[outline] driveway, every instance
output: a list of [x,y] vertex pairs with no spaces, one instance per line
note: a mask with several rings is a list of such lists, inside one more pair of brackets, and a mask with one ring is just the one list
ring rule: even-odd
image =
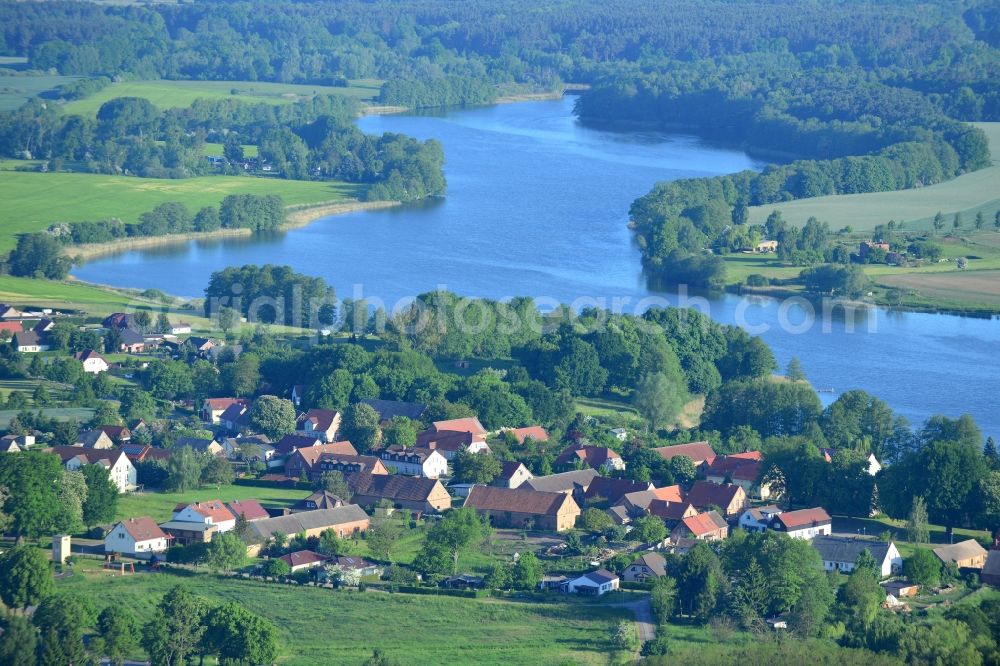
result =
[[645,596],[640,600],[625,604],[624,607],[630,609],[634,614],[637,627],[637,632],[640,642],[655,640],[656,626],[653,620],[651,605],[649,597]]

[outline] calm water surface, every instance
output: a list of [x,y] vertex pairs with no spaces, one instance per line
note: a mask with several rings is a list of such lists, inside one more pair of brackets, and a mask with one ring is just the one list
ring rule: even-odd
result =
[[[448,193],[444,199],[392,209],[326,218],[306,227],[266,238],[207,241],[126,253],[97,260],[73,271],[81,279],[120,286],[153,288],[188,296],[200,296],[211,272],[229,265],[276,263],[325,278],[341,297],[363,295],[392,305],[402,298],[443,287],[464,295],[500,298],[514,295],[611,306],[619,299],[630,313],[648,297],[678,303],[677,296],[651,288],[641,276],[638,251],[626,226],[629,204],[659,180],[727,173],[760,166],[743,153],[708,145],[693,137],[654,133],[613,133],[580,127],[571,116],[572,97],[558,101],[522,103],[428,115],[367,117],[358,122],[366,133],[396,132],[442,141],[445,150]],[[802,326],[804,309],[765,299],[750,301],[727,294],[705,303],[716,321],[746,325],[770,344],[783,367],[792,356],[800,358],[807,374],[827,403],[843,391],[860,387],[888,401],[896,411],[917,424],[936,412],[954,416],[969,411],[987,434],[1000,435],[1000,321],[876,310],[870,321],[863,317],[849,333],[842,319],[832,318],[826,332],[821,324]]]

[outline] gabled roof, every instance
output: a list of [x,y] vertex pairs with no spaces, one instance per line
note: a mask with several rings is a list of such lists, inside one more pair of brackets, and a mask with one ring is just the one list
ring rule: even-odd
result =
[[698,442],[653,448],[653,450],[665,460],[669,460],[676,456],[681,455],[689,457],[697,464],[701,461],[708,461],[710,465],[717,455],[707,441]]
[[164,460],[170,457],[171,453],[169,450],[136,443],[127,443],[122,445],[121,449],[131,461],[141,461],[149,459],[153,459]]
[[121,330],[119,337],[121,344],[132,346],[131,345],[145,344],[145,339],[143,335],[134,329],[126,328]]
[[212,444],[216,441],[212,439],[199,438],[186,436],[182,436],[177,439],[174,446],[175,448],[190,447],[193,451],[203,453],[208,452]]
[[481,511],[521,513],[525,514],[555,516],[566,502],[571,502],[572,498],[565,493],[551,492],[542,492],[520,488],[514,489],[498,487],[474,486],[463,505],[467,507],[471,506]]
[[832,520],[828,513],[821,507],[784,512],[775,516],[775,520],[779,522],[786,530],[791,530],[800,529],[806,527],[831,524]]
[[308,436],[289,434],[282,437],[274,446],[276,455],[283,456],[291,453],[297,449],[302,449],[321,445],[322,441],[318,438],[313,436]]
[[114,466],[117,462],[119,458],[123,456],[127,457],[122,449],[97,449],[78,446],[54,446],[47,450],[59,456],[62,463],[64,464],[72,458],[78,458],[85,464],[101,464],[109,468]]
[[647,482],[640,482],[628,479],[620,479],[598,476],[592,480],[586,491],[585,496],[588,500],[593,500],[598,497],[602,497],[612,503],[616,503],[627,493],[652,489],[654,484]]
[[206,518],[210,518],[216,524],[223,522],[234,520],[236,516],[225,506],[221,500],[214,499],[202,502],[196,502],[192,504],[186,504],[182,503],[175,506],[174,513],[176,514],[189,507],[196,513]]
[[291,535],[310,530],[331,528],[350,523],[368,521],[368,515],[358,506],[352,504],[334,508],[300,512],[256,521],[250,523],[251,531],[263,540],[268,540],[276,533]]
[[726,509],[738,495],[745,492],[740,486],[731,484],[720,484],[709,481],[698,480],[694,483],[687,495],[687,501],[699,508],[714,505]]
[[516,440],[519,444],[523,444],[529,438],[539,442],[548,441],[549,435],[543,427],[539,426],[530,426],[526,427],[507,430],[516,438]]
[[15,343],[17,347],[23,347],[40,346],[40,335],[34,331],[21,331],[15,333],[14,336]]
[[941,546],[933,549],[934,554],[944,563],[954,563],[971,558],[985,556],[988,552],[974,539],[969,539],[958,543]]
[[669,502],[662,500],[653,500],[647,508],[648,513],[664,520],[675,521],[680,521],[693,512],[697,513],[694,508],[690,503],[684,502]]
[[436,449],[417,447],[408,447],[397,445],[392,445],[379,452],[379,458],[388,463],[395,462],[405,462],[423,465],[433,454],[441,455]]
[[324,454],[329,454],[358,457],[358,453],[350,441],[342,441],[332,443],[295,449],[291,454],[301,456],[307,466],[312,468]]
[[381,421],[387,421],[398,416],[402,416],[414,420],[419,420],[427,409],[427,405],[422,403],[372,399],[364,399],[361,402],[370,406],[377,412]]
[[530,477],[530,472],[520,461],[503,461],[501,465],[501,471],[497,478],[500,479],[510,481],[520,468],[524,468]]
[[745,513],[749,515],[755,522],[762,522],[775,515],[782,513],[782,510],[776,505],[770,505],[753,508],[748,509]]
[[314,510],[319,509],[336,508],[344,505],[346,503],[340,497],[326,490],[314,493],[293,505],[294,509]]
[[680,502],[684,500],[685,494],[681,486],[677,484],[669,486],[665,486],[660,488],[655,488],[651,491],[657,499],[669,502]]
[[578,461],[582,461],[592,468],[599,468],[610,460],[619,459],[621,456],[616,452],[608,447],[604,447],[588,445],[572,445],[562,451],[556,459],[554,464],[558,466],[572,465]]
[[586,469],[584,470],[575,470],[562,473],[535,477],[525,482],[522,487],[529,487],[535,490],[550,492],[571,492],[578,488],[585,490],[600,475],[595,469]]
[[598,587],[604,584],[610,583],[620,578],[615,574],[603,568],[596,571],[587,573],[572,581],[572,583],[578,586],[582,584],[584,585],[589,584]]
[[630,566],[644,566],[651,570],[654,575],[662,577],[666,574],[666,560],[660,553],[654,552],[646,552],[632,562]]
[[683,518],[681,522],[693,535],[700,536],[714,532],[727,527],[727,522],[715,510]]
[[[341,454],[335,453],[322,453],[315,462],[322,468],[325,464],[342,466],[359,467],[358,471],[365,471],[375,473],[387,474],[388,472],[385,466],[379,458],[373,456]],[[305,449],[301,451],[311,451],[311,449]]]
[[339,412],[333,410],[319,409],[311,409],[297,418],[297,425],[300,429],[304,429],[306,423],[311,423],[314,430],[325,432],[329,430],[339,416]]
[[219,417],[220,421],[231,422],[235,424],[248,419],[249,409],[246,404],[237,402],[231,404],[223,410]]
[[246,521],[251,521],[269,517],[268,513],[256,500],[250,499],[245,500],[238,500],[228,503],[227,507],[233,515],[237,517],[242,516]]
[[94,350],[88,349],[74,354],[74,358],[81,362],[85,362],[90,359],[95,359],[100,360],[107,364],[107,360],[100,354]]
[[990,550],[988,552],[986,560],[982,570],[982,574],[996,576],[1000,575],[1000,551],[996,550]]
[[212,410],[225,410],[234,404],[241,404],[246,405],[247,401],[241,398],[229,397],[223,397],[219,398],[206,398],[203,402],[203,406]]
[[432,422],[431,430],[442,431],[448,431],[467,432],[475,436],[485,436],[488,432],[482,425],[476,417],[468,417],[464,418],[454,419]]
[[378,566],[374,563],[359,557],[349,556],[339,556],[331,559],[336,564],[346,569],[354,569],[358,570]]
[[464,431],[439,431],[431,429],[418,434],[416,442],[416,447],[458,452],[468,449],[475,438],[471,433]]
[[812,545],[819,553],[822,560],[828,562],[847,563],[853,565],[862,551],[868,550],[879,564],[883,563],[887,556],[890,544],[883,541],[853,537],[818,536],[811,540]]
[[167,538],[166,533],[148,516],[134,518],[130,518],[119,523],[124,529],[135,541],[139,542],[162,538]]
[[364,495],[399,501],[427,501],[430,496],[436,492],[447,494],[447,492],[437,479],[396,475],[374,475],[366,472],[352,475],[347,480],[352,493],[356,495]]
[[710,464],[706,472],[706,476],[723,477],[729,477],[734,480],[754,482],[759,478],[761,470],[760,452],[749,452],[743,454],[725,455],[716,457]]
[[313,551],[307,550],[300,550],[280,556],[279,559],[283,560],[292,568],[319,564],[328,561],[327,557]]

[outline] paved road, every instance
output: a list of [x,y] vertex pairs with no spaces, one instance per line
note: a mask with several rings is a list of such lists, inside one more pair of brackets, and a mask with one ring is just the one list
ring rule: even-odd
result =
[[638,638],[642,642],[650,641],[655,639],[656,626],[653,620],[650,598],[646,595],[643,599],[625,604],[624,607],[630,609],[634,614],[637,627]]

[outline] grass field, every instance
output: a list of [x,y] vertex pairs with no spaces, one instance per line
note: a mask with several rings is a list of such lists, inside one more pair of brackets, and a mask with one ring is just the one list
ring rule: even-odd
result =
[[308,490],[230,485],[219,488],[208,487],[177,493],[149,492],[125,495],[120,498],[116,519],[122,519],[130,517],[149,516],[158,522],[170,520],[173,508],[178,504],[218,499],[224,502],[230,502],[235,500],[256,499],[263,505],[269,507],[288,507],[311,494]]
[[[71,280],[61,281],[38,280],[0,275],[0,302],[15,304],[27,304],[33,306],[81,309],[91,314],[100,315],[133,307],[142,306],[159,307],[159,304],[126,292],[78,283]],[[197,314],[182,313],[174,316],[198,323],[205,320],[193,319]]]
[[[94,409],[84,408],[45,408],[41,410],[44,416],[51,418],[55,418],[60,421],[67,421],[71,420],[79,422],[85,422],[91,419],[94,413]],[[0,410],[0,428],[6,429],[10,421],[19,412],[16,410]]]
[[0,171],[0,253],[12,249],[16,243],[16,234],[42,230],[56,221],[73,222],[117,217],[127,222],[135,222],[141,214],[165,202],[182,201],[192,213],[204,206],[218,204],[227,194],[279,194],[287,205],[338,201],[356,197],[359,188],[350,184],[313,181],[302,181],[242,176],[212,176],[184,179],[156,179],[77,173],[43,173]]
[[1000,123],[974,123],[986,132],[989,137],[993,166],[927,187],[890,192],[826,196],[768,205],[752,207],[749,214],[751,223],[762,224],[774,209],[780,210],[785,220],[796,226],[802,226],[810,216],[828,222],[834,230],[849,225],[856,231],[870,230],[891,220],[905,221],[908,229],[930,229],[933,216],[939,211],[950,217],[956,212],[962,212],[967,225],[980,209],[990,218],[1000,207]]
[[[61,76],[38,75],[28,76],[0,77],[0,111],[8,111],[16,109],[23,105],[30,98],[52,90],[59,86],[81,77],[75,76]],[[20,64],[18,62],[0,62],[0,67]]]
[[281,83],[234,81],[178,81],[154,80],[123,82],[111,85],[89,97],[67,103],[63,108],[68,114],[95,115],[102,104],[113,98],[124,97],[141,97],[147,99],[155,106],[161,109],[186,107],[198,99],[228,99],[233,98],[252,103],[287,104],[321,94],[345,95],[364,101],[371,101],[380,92],[381,80],[352,80],[349,87],[285,84]]
[[214,604],[233,600],[270,619],[278,629],[281,656],[277,662],[283,666],[354,665],[363,662],[377,646],[390,657],[408,665],[435,664],[594,664],[612,664],[612,649],[607,638],[610,625],[619,618],[631,619],[627,611],[610,605],[558,597],[559,603],[525,602],[331,590],[216,577],[208,574],[161,573],[114,577],[99,569],[96,562],[80,561],[73,576],[58,583],[59,589],[74,592],[92,600],[101,609],[111,600],[134,613],[141,623],[147,621],[164,592],[181,582]]

